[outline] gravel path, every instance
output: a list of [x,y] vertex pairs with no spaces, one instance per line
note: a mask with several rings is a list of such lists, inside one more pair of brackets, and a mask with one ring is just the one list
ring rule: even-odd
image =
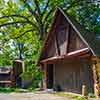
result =
[[12,93],[8,94],[0,93],[0,100],[71,100],[65,97],[56,96],[52,94],[42,93]]

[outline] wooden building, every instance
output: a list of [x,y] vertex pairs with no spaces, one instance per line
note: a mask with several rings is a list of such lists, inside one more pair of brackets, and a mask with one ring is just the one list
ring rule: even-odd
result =
[[43,88],[46,89],[50,89],[61,90],[76,93],[82,93],[82,87],[84,84],[87,88],[89,93],[90,92],[94,92],[94,84],[98,83],[97,82],[97,76],[95,68],[95,65],[98,63],[96,59],[92,59],[92,58],[96,58],[100,53],[100,44],[96,37],[94,33],[91,33],[83,28],[76,20],[64,12],[61,8],[57,8],[54,19],[54,21],[48,34],[43,46],[40,57],[39,62],[41,66],[42,71],[44,72],[43,83]]
[[24,67],[24,62],[20,60],[16,60],[14,61],[13,62],[13,66],[9,66],[5,67],[7,66],[1,67],[0,68],[0,86],[7,87],[12,86],[10,87],[14,86],[18,86],[21,87],[22,85],[22,80],[20,76],[24,71],[25,70]]
[[24,61],[20,60],[17,60],[13,61],[13,71],[15,79],[15,86],[23,87],[22,86],[22,80],[21,75],[24,71],[25,73],[25,68]]
[[14,77],[13,73],[14,75],[13,71],[13,67],[11,66],[12,67],[8,66],[4,66],[6,67],[0,67],[0,86],[4,86],[2,87],[9,86],[14,86],[15,83],[14,82],[15,77]]

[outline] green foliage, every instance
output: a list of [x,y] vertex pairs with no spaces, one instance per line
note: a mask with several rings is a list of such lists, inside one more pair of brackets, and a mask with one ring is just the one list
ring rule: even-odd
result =
[[77,21],[87,29],[95,33],[99,36],[100,34],[100,3],[96,3],[90,0],[6,0],[1,0],[0,3],[0,66],[11,65],[11,62],[15,59],[25,59],[23,60],[27,61],[27,72],[25,72],[23,76],[27,77],[27,74],[32,73],[32,74],[34,77],[36,84],[37,84],[41,78],[41,73],[37,67],[36,64],[40,54],[40,50],[41,46],[50,27],[53,20],[54,13],[57,6],[59,6],[63,8],[67,13],[71,15],[75,18],[77,19]]
[[31,87],[30,85],[29,88],[34,89],[39,87],[39,83],[41,82],[42,78],[42,73],[39,68],[35,63],[34,65],[32,61],[26,61],[25,64],[26,68],[25,72],[21,74],[22,80],[27,80],[25,81],[29,80],[33,80],[32,81]]
[[88,96],[90,98],[96,98],[96,97],[93,93],[89,93]]
[[7,87],[0,87],[0,93],[10,93],[15,91],[15,88]]
[[84,97],[80,97],[75,100],[88,100],[84,98]]
[[100,15],[100,5],[98,2],[97,4],[93,2],[85,0],[80,1],[80,0],[79,1],[79,3],[76,7],[72,7],[71,10],[70,8],[68,12],[75,17],[76,17],[76,18],[83,27],[91,31],[92,32],[94,32],[96,34],[100,34],[100,27],[99,29],[100,24],[100,20],[98,20],[98,19]]
[[33,77],[31,72],[24,72],[21,74],[22,80],[28,80],[32,78]]
[[[7,0],[9,1],[2,0],[2,2],[0,1],[0,25],[0,50],[4,51],[2,53],[2,55],[0,52],[0,55],[3,59],[0,58],[1,59],[0,63],[4,65],[8,64],[12,64],[8,61],[18,58],[20,58],[22,55],[22,58],[27,59],[32,59],[36,61],[38,59],[42,42],[40,40],[42,39],[43,41],[45,37],[51,24],[54,14],[55,8],[58,6],[62,7],[68,13],[73,16],[86,28],[97,34],[99,34],[100,32],[100,27],[99,29],[100,23],[99,19],[100,15],[100,4],[91,1],[85,0],[45,0],[47,1],[41,0]],[[23,44],[24,46],[21,48],[17,45],[19,44]],[[4,58],[9,58],[7,59]],[[7,64],[6,61],[6,60],[7,60]]]
[[16,92],[20,93],[21,92],[22,93],[29,92],[29,90],[27,90],[16,87],[12,88],[14,87],[0,87],[0,93],[10,93],[14,92],[18,93]]

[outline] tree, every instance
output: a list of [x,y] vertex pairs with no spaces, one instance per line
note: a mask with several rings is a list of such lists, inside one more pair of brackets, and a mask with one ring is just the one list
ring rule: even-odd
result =
[[[36,74],[34,74],[35,76],[33,77],[37,80],[40,80],[41,76],[41,75],[38,68],[36,67],[36,63],[39,57],[40,51],[41,46],[46,35],[50,27],[53,20],[54,13],[57,6],[59,6],[63,8],[68,14],[73,16],[79,23],[87,29],[92,31],[93,32],[100,34],[100,3],[97,2],[93,0],[6,0],[1,0],[0,3],[0,65],[10,65],[12,60],[13,60],[17,58],[22,59],[23,57],[27,63],[28,68],[27,73],[28,71]],[[36,84],[37,86],[37,81]]]
[[[69,1],[73,3],[70,4],[74,4],[74,6],[68,10],[67,11],[68,13],[77,19],[77,20],[82,26],[90,31],[95,33],[96,34],[100,34],[100,27],[99,29],[100,25],[100,3],[98,1],[94,0],[80,0],[82,1],[78,0],[74,1],[76,0],[69,0]],[[68,0],[65,0],[67,1],[68,1]]]
[[[28,56],[29,55],[36,54],[40,54],[35,52],[37,51],[36,50],[39,52],[38,50],[42,46],[40,46],[41,41],[39,40],[44,40],[45,37],[48,31],[51,24],[56,6],[60,6],[61,7],[68,13],[76,18],[80,24],[81,24],[86,28],[96,33],[100,33],[100,27],[99,29],[100,24],[100,20],[99,22],[100,16],[100,4],[97,2],[93,2],[93,0],[8,0],[8,2],[5,1],[7,0],[4,0],[0,1],[0,34],[2,35],[2,39],[0,41],[0,45],[1,43],[0,49],[5,48],[5,46],[8,42],[6,41],[10,41],[13,40],[13,51],[15,52],[13,55],[13,57],[18,57],[18,55],[23,55],[25,59],[26,55],[29,58],[33,58]],[[19,48],[18,44],[22,44],[23,46],[23,48]],[[39,45],[38,49],[36,49],[38,47],[33,45]],[[11,46],[8,48],[12,50]],[[40,42],[37,42],[37,40],[40,41]],[[30,53],[31,51],[31,54]],[[22,53],[24,54],[21,54]]]
[[[54,11],[57,4],[60,4],[60,2],[56,0],[55,1],[55,3],[49,0],[46,1],[42,0],[38,1],[38,0],[21,0],[14,2],[14,0],[8,0],[8,2],[7,2],[4,0],[2,0],[0,5],[2,5],[0,9],[1,9],[0,12],[1,16],[0,17],[0,32],[3,37],[1,40],[2,46],[3,47],[0,47],[3,51],[3,55],[6,55],[4,51],[7,49],[9,50],[9,54],[11,53],[11,55],[13,55],[8,59],[14,58],[12,59],[18,58],[22,58],[22,56],[26,59],[30,59],[34,61],[35,63],[39,56],[39,50],[41,46],[41,41],[39,40],[43,40],[50,26],[51,20],[53,16]],[[10,44],[9,49],[4,46],[8,44],[9,41]],[[13,42],[10,43],[11,39]],[[21,46],[19,45],[23,45],[23,47]],[[52,8],[51,6],[52,4]],[[11,50],[12,52],[10,52]],[[20,48],[21,47],[23,48]],[[5,58],[6,60],[6,57]]]

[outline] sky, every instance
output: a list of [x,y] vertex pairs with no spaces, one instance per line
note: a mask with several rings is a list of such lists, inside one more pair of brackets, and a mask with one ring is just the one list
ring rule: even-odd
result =
[[10,0],[5,0],[3,1],[8,2]]

